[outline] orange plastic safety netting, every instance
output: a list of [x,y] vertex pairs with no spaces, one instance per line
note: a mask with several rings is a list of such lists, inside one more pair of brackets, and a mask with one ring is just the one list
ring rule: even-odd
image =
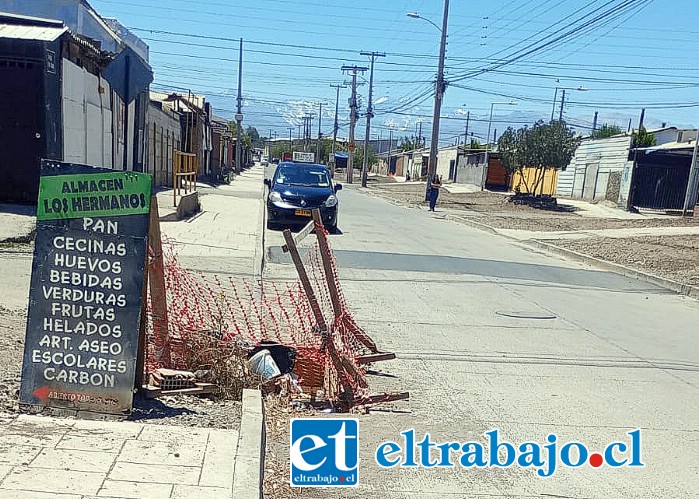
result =
[[[322,319],[313,309],[300,279],[288,281],[254,281],[232,276],[223,276],[189,270],[179,263],[174,244],[165,244],[163,256],[167,311],[167,344],[163,344],[161,335],[155,335],[152,309],[148,308],[146,362],[146,371],[151,372],[160,366],[193,371],[206,367],[213,356],[201,354],[221,346],[237,344],[251,346],[272,342],[293,348],[296,353],[295,371],[301,386],[324,389],[330,400],[346,400],[366,396],[368,389],[365,372],[357,359],[362,355],[375,352],[376,348],[371,340],[357,325],[343,295],[334,255],[328,244],[321,245],[314,234],[305,239],[299,250],[310,283],[311,291],[318,303]],[[166,356],[170,358],[169,366],[163,366],[163,360]]]

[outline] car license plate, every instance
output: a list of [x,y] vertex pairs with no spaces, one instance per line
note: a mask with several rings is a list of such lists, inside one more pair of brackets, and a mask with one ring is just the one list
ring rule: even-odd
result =
[[298,216],[311,217],[312,215],[310,210],[296,209],[294,214]]

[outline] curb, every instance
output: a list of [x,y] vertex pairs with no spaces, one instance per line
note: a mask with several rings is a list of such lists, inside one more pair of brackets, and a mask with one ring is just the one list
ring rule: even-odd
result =
[[478,222],[461,217],[462,216],[448,214],[444,217],[448,220],[450,220],[467,225],[488,232],[492,234],[501,236],[510,239],[517,240],[501,233],[496,229],[491,226]]
[[[465,218],[458,215],[448,214],[443,219],[454,221],[495,235],[503,237],[520,244],[540,249],[550,254],[566,257],[579,262],[587,264],[631,278],[650,283],[691,298],[699,299],[699,287],[680,283],[669,279],[656,276],[618,264],[580,253],[534,239],[528,240],[521,240],[502,233],[495,228],[486,224]],[[379,195],[377,196],[392,203],[393,200]],[[410,207],[412,206],[396,202],[392,204]]]
[[567,257],[579,262],[588,264],[617,273],[626,277],[633,278],[659,286],[691,298],[699,299],[699,287],[684,284],[668,279],[656,276],[618,264],[580,253],[548,243],[537,240],[529,240],[527,241],[519,241],[526,245],[533,246],[542,250],[548,253]]
[[11,244],[28,244],[32,243],[35,239],[36,233],[36,224],[30,231],[30,232],[22,235],[7,237],[9,238],[0,239],[0,243]]
[[260,390],[244,389],[242,400],[242,416],[238,444],[233,473],[233,479],[232,498],[239,499],[263,499],[263,488],[264,465],[266,442],[262,396]]
[[538,240],[521,240],[501,233],[491,226],[453,215],[447,215],[445,218],[503,237],[524,245],[537,248],[551,254],[566,257],[578,262],[587,264],[616,273],[625,277],[631,278],[650,283],[691,298],[699,299],[699,287],[683,284],[669,279],[656,276],[618,264],[587,255]]

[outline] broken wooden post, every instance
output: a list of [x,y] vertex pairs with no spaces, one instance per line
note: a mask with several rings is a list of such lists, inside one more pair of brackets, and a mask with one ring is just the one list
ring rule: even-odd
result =
[[393,360],[397,357],[395,353],[372,353],[374,354],[363,355],[356,358],[356,362],[360,365],[373,363],[382,361]]
[[149,260],[148,247],[146,243],[146,248],[144,270],[140,316],[137,353],[135,371],[134,388],[139,389],[143,386],[144,382],[146,349],[147,341],[147,323],[148,269]]
[[155,347],[155,357],[160,366],[167,368],[171,367],[171,353],[168,327],[167,306],[164,272],[164,264],[162,250],[162,244],[157,199],[155,195],[151,198],[149,233],[148,237],[149,245],[153,252],[151,263],[148,267],[148,277],[151,299]]
[[319,327],[324,334],[327,332],[327,325],[310,282],[293,237],[289,229],[285,229],[283,233],[289,253],[295,266],[305,293],[308,299],[313,313]]
[[[343,313],[343,309],[339,291],[335,277],[333,265],[331,258],[331,252],[322,221],[320,210],[316,209],[312,212],[314,221],[323,265],[329,292],[335,315],[335,318],[339,318]],[[369,349],[373,353],[378,353],[378,349],[376,345],[366,334],[352,322],[347,326],[355,338]]]
[[[311,221],[294,237],[294,241],[297,247],[303,239],[304,239],[312,232],[315,227],[315,222]],[[282,247],[283,252],[289,252],[288,245],[284,244]]]
[[336,318],[340,317],[343,312],[339,291],[335,279],[330,250],[322,221],[320,210],[314,209],[312,213],[319,245],[322,262],[335,317]]

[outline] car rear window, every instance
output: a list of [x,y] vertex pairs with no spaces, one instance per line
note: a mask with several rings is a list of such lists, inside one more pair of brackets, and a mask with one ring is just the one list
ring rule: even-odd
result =
[[327,170],[323,168],[311,168],[304,166],[292,165],[294,166],[285,166],[279,169],[275,178],[276,183],[288,185],[297,185],[313,187],[330,187],[330,180]]

